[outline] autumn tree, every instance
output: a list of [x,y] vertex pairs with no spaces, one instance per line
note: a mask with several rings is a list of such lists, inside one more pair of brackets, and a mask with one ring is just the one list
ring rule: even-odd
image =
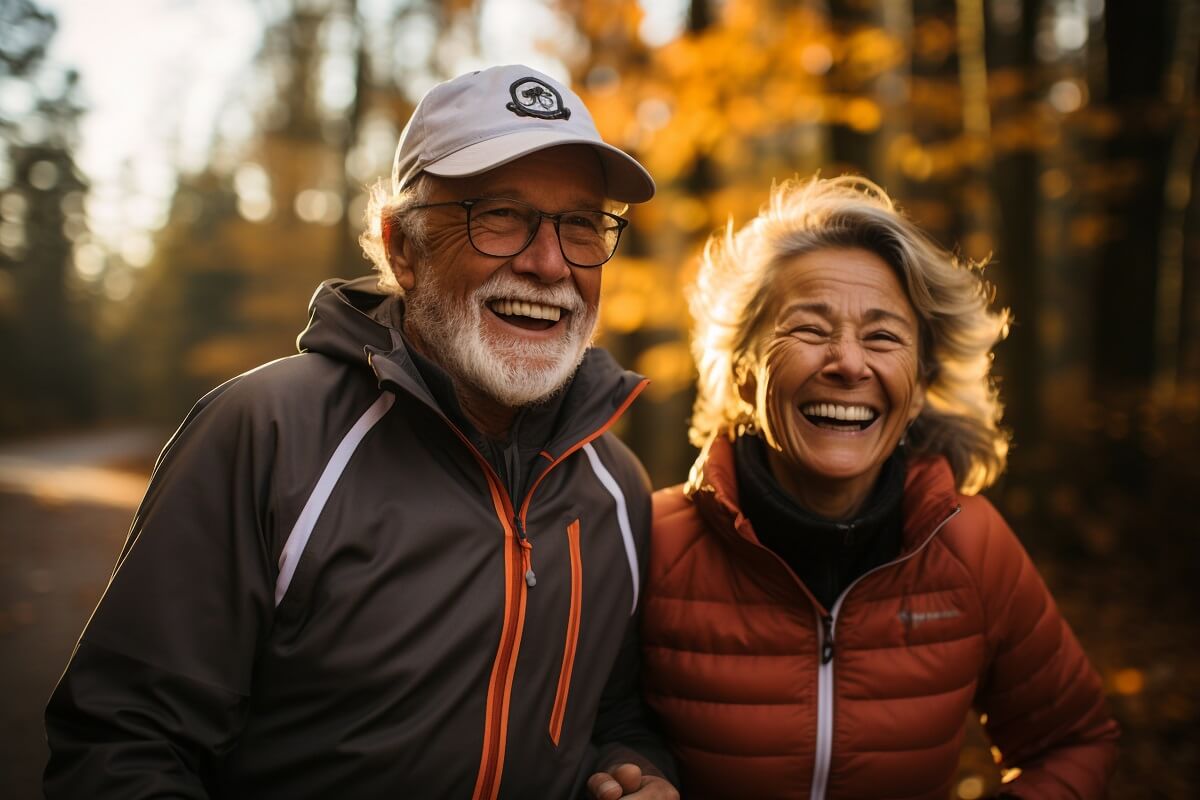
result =
[[0,81],[7,89],[0,107],[0,337],[6,343],[0,350],[0,371],[5,377],[5,389],[0,394],[0,430],[28,430],[87,421],[93,412],[91,342],[87,327],[87,307],[73,275],[72,239],[83,233],[82,199],[87,187],[73,163],[76,125],[81,108],[76,97],[76,74],[46,63],[46,51],[56,29],[54,16],[28,0],[8,0],[0,5]]

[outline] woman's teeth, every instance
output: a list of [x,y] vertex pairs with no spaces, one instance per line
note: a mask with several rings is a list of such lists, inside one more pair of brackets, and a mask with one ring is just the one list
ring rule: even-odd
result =
[[875,411],[868,407],[860,405],[843,405],[831,403],[810,403],[801,407],[801,412],[812,422],[818,426],[845,432],[862,430],[872,423],[878,415]]
[[802,413],[807,415],[839,420],[858,421],[871,421],[878,415],[868,407],[860,405],[841,405],[829,403],[810,403],[801,408]]

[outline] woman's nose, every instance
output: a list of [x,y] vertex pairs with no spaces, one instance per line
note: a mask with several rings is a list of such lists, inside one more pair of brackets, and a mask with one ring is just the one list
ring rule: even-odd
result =
[[866,366],[865,352],[860,342],[839,340],[830,344],[828,357],[823,372],[827,375],[848,383],[856,383],[869,377],[869,372]]

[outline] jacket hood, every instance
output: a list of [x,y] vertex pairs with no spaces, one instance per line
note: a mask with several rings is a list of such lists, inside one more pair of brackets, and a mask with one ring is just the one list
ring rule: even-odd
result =
[[343,361],[367,366],[369,359],[367,346],[386,351],[393,349],[395,342],[391,333],[394,329],[382,321],[391,318],[390,307],[401,302],[399,297],[379,291],[376,278],[369,276],[353,280],[333,279],[321,283],[308,304],[308,324],[296,339],[299,352],[315,352]]

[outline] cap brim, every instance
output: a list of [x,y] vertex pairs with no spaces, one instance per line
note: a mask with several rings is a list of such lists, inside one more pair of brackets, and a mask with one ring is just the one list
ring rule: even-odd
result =
[[592,147],[600,158],[605,173],[607,197],[616,201],[632,203],[646,202],[655,194],[655,184],[648,172],[633,158],[619,149],[594,139],[566,136],[554,131],[523,131],[482,141],[468,146],[424,166],[422,171],[442,177],[465,177],[479,174],[535,152],[560,145],[581,144]]

